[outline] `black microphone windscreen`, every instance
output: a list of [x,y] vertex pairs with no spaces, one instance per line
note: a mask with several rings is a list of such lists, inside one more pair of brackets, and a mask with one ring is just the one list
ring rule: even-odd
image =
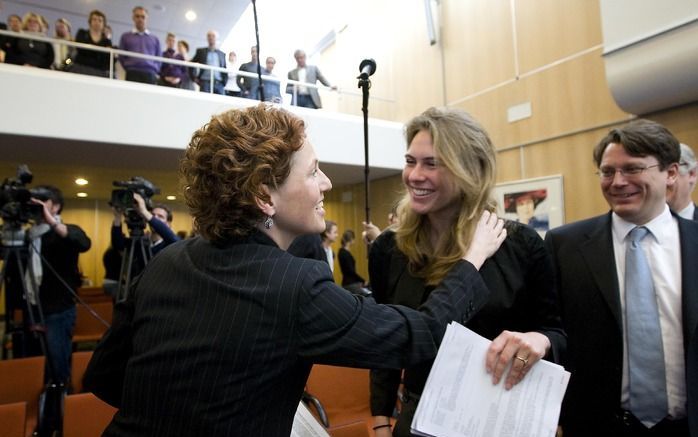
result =
[[372,59],[365,59],[361,61],[359,68],[360,72],[360,78],[365,80],[370,76],[374,74],[376,70],[376,62]]

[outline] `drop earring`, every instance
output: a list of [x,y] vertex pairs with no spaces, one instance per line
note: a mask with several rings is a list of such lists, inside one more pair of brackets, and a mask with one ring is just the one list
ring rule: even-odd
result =
[[264,226],[266,229],[270,229],[273,226],[274,222],[272,216],[267,216],[267,217],[264,221]]

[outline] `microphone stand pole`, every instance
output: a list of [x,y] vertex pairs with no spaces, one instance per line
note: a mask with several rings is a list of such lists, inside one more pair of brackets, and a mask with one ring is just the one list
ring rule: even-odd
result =
[[259,39],[258,23],[256,5],[256,0],[252,0],[256,40],[258,61],[257,67],[258,87],[258,96],[260,101],[265,101],[264,92],[264,87],[262,79],[260,52],[261,54]]
[[365,219],[366,223],[370,223],[369,189],[369,146],[368,123],[368,113],[369,91],[371,84],[368,76],[359,75],[358,87],[362,89],[362,105],[363,119],[364,141],[364,151],[365,157],[364,172],[365,194]]

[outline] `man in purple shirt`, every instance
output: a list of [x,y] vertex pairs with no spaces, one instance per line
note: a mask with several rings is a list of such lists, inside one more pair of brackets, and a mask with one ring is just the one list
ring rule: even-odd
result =
[[[133,9],[134,30],[124,33],[121,37],[119,47],[120,49],[154,56],[160,56],[161,52],[158,38],[150,33],[146,28],[148,13],[144,7],[138,6]],[[160,69],[160,62],[148,59],[131,57],[120,55],[119,60],[126,72],[126,80],[137,82],[155,84],[158,78],[158,73]]]
[[[159,84],[165,86],[179,88],[182,80],[187,73],[186,67],[181,65],[177,65],[164,62],[161,67]],[[167,49],[162,53],[162,57],[184,61],[184,57],[179,53],[175,51],[176,41],[176,36],[172,33],[168,33],[166,39],[166,45]]]

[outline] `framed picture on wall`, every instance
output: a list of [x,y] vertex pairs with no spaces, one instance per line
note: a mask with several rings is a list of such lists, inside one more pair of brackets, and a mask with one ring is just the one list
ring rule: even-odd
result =
[[527,224],[534,228],[543,238],[546,231],[564,223],[564,203],[563,180],[562,174],[544,177],[513,181],[497,184],[494,191],[498,206],[498,216]]

